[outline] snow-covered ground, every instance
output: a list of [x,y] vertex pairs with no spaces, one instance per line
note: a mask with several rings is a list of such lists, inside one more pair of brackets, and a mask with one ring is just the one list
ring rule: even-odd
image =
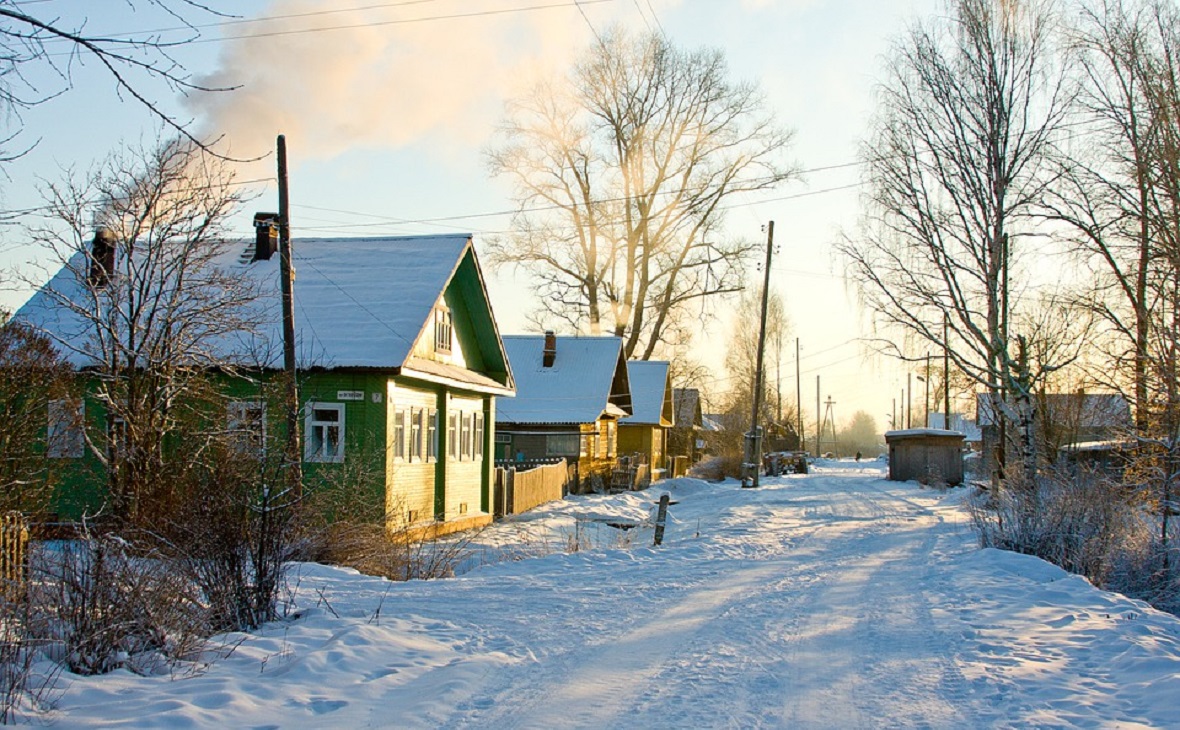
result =
[[[253,634],[229,637],[233,653],[201,670],[146,678],[123,671],[100,677],[64,677],[52,720],[63,726],[301,728],[397,727],[574,728],[1180,727],[1180,620],[1118,595],[1106,593],[1035,558],[976,548],[957,489],[946,493],[885,481],[879,463],[830,462],[807,475],[766,478],[757,490],[685,479],[664,482],[643,493],[572,498],[495,526],[481,535],[476,568],[448,581],[393,583],[337,568],[303,563],[292,574],[297,609],[290,619]],[[650,524],[626,530],[608,525],[647,521],[663,491],[675,500],[663,546],[653,548]]]

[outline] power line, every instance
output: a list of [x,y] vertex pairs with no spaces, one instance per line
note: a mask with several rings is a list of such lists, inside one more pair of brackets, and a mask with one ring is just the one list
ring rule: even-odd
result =
[[[582,5],[612,2],[616,0],[565,0],[538,5],[416,17],[296,29],[266,31],[209,38],[198,37],[182,41],[177,45],[192,45],[315,33],[449,20],[496,16],[560,8],[577,7],[580,11]],[[256,21],[244,19],[237,21],[227,21],[220,23],[171,28],[154,31],[135,31],[110,37],[89,37],[90,42],[97,44],[124,44],[133,43],[153,45],[151,40],[135,40],[134,36],[147,34],[233,25]],[[336,10],[285,16],[271,16],[267,19],[280,19],[305,15],[316,15],[346,11]],[[74,56],[76,49],[66,52],[44,54],[50,57]],[[434,0],[411,0],[403,5]],[[161,46],[169,46],[173,43],[160,43]],[[52,41],[46,38],[46,44]],[[374,8],[384,6],[368,6]]]

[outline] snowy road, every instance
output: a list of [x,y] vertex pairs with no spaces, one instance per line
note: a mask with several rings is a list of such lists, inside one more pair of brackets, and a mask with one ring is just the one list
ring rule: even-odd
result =
[[[1180,689],[1180,622],[1025,556],[977,550],[956,492],[944,493],[883,481],[878,467],[841,462],[811,475],[768,479],[758,491],[681,479],[643,493],[566,500],[490,530],[482,539],[496,555],[541,555],[482,567],[453,580],[394,584],[323,566],[303,566],[298,587],[308,606],[299,619],[270,627],[198,676],[140,678],[125,673],[74,682],[61,699],[58,718],[70,725],[156,727],[233,725],[243,727],[566,728],[803,728],[1180,727],[1173,701]],[[661,490],[677,499],[665,545],[652,549],[650,528],[620,532],[603,524],[645,518]],[[552,551],[573,542],[598,544],[571,555]]]

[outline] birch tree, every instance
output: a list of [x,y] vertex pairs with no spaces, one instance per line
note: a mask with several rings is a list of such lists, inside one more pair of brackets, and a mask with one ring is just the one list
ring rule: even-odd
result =
[[1047,181],[1045,160],[1070,102],[1063,72],[1053,64],[1053,5],[1042,0],[956,0],[948,4],[946,15],[916,24],[896,43],[878,90],[878,108],[864,150],[869,185],[861,231],[841,244],[862,298],[887,336],[879,340],[883,348],[904,357],[904,339],[926,344],[916,351],[948,349],[955,368],[984,388],[999,405],[1004,422],[1017,427],[1022,476],[1032,479],[1037,461],[1032,392],[1037,380],[1063,363],[1033,359],[1044,331],[1019,330],[1022,282],[1017,265],[1022,251],[1039,247],[1027,222],[1031,206],[1043,196]]
[[627,358],[650,359],[664,343],[681,341],[708,300],[741,289],[743,264],[757,242],[727,238],[721,226],[726,202],[742,194],[772,188],[791,174],[782,158],[791,137],[774,122],[754,84],[731,82],[722,52],[715,50],[682,51],[660,35],[633,36],[614,30],[589,49],[564,80],[539,85],[529,95],[511,102],[498,142],[490,152],[491,171],[512,181],[520,208],[509,234],[493,246],[492,258],[499,263],[521,265],[539,282],[537,321],[557,320],[575,331],[622,336]]

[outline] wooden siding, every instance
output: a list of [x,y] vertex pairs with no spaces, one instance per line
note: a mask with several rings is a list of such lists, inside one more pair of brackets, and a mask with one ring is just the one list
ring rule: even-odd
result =
[[[438,409],[438,395],[434,390],[403,385],[394,380],[387,380],[387,427],[386,510],[387,518],[392,528],[433,520],[435,516],[435,486],[436,460],[421,460],[408,451],[411,427],[407,421],[401,436],[406,442],[404,456],[398,456],[398,450],[394,442],[397,434],[395,420],[397,412],[412,409]],[[439,445],[443,445],[441,435]]]
[[[458,414],[460,442],[458,447],[453,453],[449,444],[445,455],[445,493],[443,497],[444,520],[469,516],[482,511],[483,472],[487,457],[476,460],[467,447],[474,444],[472,436],[463,436],[471,416],[476,413],[485,414],[483,399],[478,397],[462,397],[451,395],[447,398],[447,423],[452,413]],[[458,458],[454,459],[451,453],[457,454]]]

